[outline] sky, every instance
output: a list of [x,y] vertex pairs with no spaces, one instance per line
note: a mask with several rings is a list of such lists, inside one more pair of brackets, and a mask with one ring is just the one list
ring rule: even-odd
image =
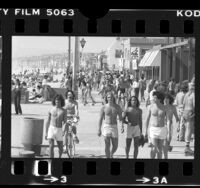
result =
[[[12,39],[12,58],[24,57],[35,56],[58,53],[63,53],[68,51],[68,37],[66,36],[51,36],[13,36]],[[116,37],[84,37],[80,37],[80,41],[83,38],[87,41],[86,42],[83,52],[101,52],[102,50],[106,50],[111,44],[112,42],[116,40]],[[74,37],[71,37],[71,48],[73,51],[74,47]],[[81,46],[80,49],[81,51]]]

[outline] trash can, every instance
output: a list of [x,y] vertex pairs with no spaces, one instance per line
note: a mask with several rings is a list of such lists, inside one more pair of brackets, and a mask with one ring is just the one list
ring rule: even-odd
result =
[[19,157],[22,158],[35,158],[35,152],[33,151],[22,151],[19,153]]
[[36,156],[40,155],[41,150],[41,146],[43,138],[43,129],[44,119],[39,119],[35,118],[25,117],[22,126],[22,134],[21,143],[23,144],[24,148],[24,150],[30,151],[34,151]]

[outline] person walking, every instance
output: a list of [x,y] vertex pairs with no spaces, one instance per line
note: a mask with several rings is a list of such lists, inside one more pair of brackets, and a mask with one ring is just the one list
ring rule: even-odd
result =
[[141,79],[139,81],[139,85],[140,97],[140,101],[142,101],[140,102],[145,101],[144,94],[144,92],[146,88],[146,82],[143,76],[141,76]]
[[107,78],[104,82],[104,84],[103,84],[101,89],[98,94],[99,95],[103,96],[102,97],[102,104],[105,104],[106,103],[105,100],[107,93],[111,92],[115,98],[116,101],[117,97],[117,92],[114,86],[110,84],[109,80]]
[[56,95],[53,100],[52,103],[53,106],[48,113],[48,118],[46,124],[45,139],[48,140],[49,140],[49,152],[50,158],[54,158],[54,140],[58,141],[57,142],[58,147],[59,151],[59,158],[61,158],[63,151],[63,142],[64,130],[67,119],[67,113],[65,109],[63,107],[65,106],[65,102],[63,97],[61,96],[63,95]]
[[92,90],[92,80],[89,75],[87,77],[86,75],[85,82],[86,84],[84,94],[84,104],[85,106],[88,102],[87,101],[87,97],[89,94],[89,98],[90,98],[92,102],[92,106],[93,105],[96,103],[92,96],[92,92],[91,94]]
[[164,105],[164,96],[161,92],[155,91],[153,94],[154,99],[154,103],[153,103],[148,106],[148,110],[145,122],[145,136],[147,139],[148,135],[148,128],[150,123],[149,134],[149,136],[151,144],[153,145],[151,147],[150,158],[154,160],[157,154],[157,158],[160,159],[162,158],[162,153],[164,145],[164,141],[167,137],[168,131],[166,125],[165,127],[165,123],[166,113],[167,113],[166,108]]
[[163,151],[165,160],[166,159],[168,159],[168,151],[170,151],[171,152],[173,147],[171,146],[170,145],[172,139],[173,133],[173,115],[176,119],[177,124],[179,121],[179,120],[176,108],[173,104],[174,100],[174,99],[171,95],[167,93],[168,94],[165,94],[164,104],[166,108],[166,119],[165,124],[167,128],[168,132],[167,138],[165,139],[164,144]]
[[138,99],[139,95],[139,86],[140,88],[139,82],[137,77],[136,77],[132,85],[132,87],[134,91],[134,94]]
[[176,105],[177,110],[179,119],[180,119],[178,128],[177,129],[178,134],[177,137],[177,141],[179,141],[184,142],[185,140],[185,128],[186,130],[183,118],[183,104],[184,98],[188,90],[188,86],[186,84],[182,83],[181,86],[180,91],[177,93],[174,104]]
[[175,88],[176,84],[174,78],[171,78],[169,84],[168,85],[168,89],[169,93],[173,96],[175,95]]
[[191,150],[190,145],[190,144],[192,133],[194,133],[194,126],[195,108],[195,84],[194,82],[190,82],[189,85],[189,90],[186,94],[184,98],[183,107],[183,120],[185,123],[186,128],[185,139],[185,155],[194,155],[194,151]]
[[21,99],[22,89],[19,79],[16,79],[14,89],[13,88],[14,99],[15,113],[17,114],[21,114],[22,116],[22,112],[21,103],[20,105]]
[[[118,133],[117,118],[118,116],[121,125],[122,127],[122,111],[119,105],[116,104],[115,101],[114,95],[110,92],[108,93],[107,94],[105,100],[106,104],[101,108],[99,121],[98,128],[98,133],[97,133],[100,138],[101,134],[104,138],[105,146],[105,150],[106,158],[112,158],[118,147]],[[112,149],[110,149],[110,146],[112,142]],[[103,123],[103,118],[106,121]],[[102,127],[102,122],[103,124],[103,126]]]
[[[132,96],[129,100],[128,102],[128,106],[125,110],[123,114],[122,113],[123,123],[127,123],[126,132],[126,149],[125,147],[126,158],[129,158],[129,153],[132,140],[133,138],[134,142],[134,149],[133,158],[136,159],[138,155],[139,141],[140,137],[142,133],[142,111],[139,107],[140,104],[138,99],[136,96]],[[122,134],[124,131],[124,126],[122,126]],[[125,120],[127,119],[128,121]]]

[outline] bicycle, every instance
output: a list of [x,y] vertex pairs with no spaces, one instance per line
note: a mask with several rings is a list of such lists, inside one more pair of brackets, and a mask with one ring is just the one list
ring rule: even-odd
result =
[[69,158],[73,158],[75,155],[75,144],[73,132],[73,127],[76,126],[77,122],[78,124],[78,118],[75,116],[71,116],[67,118],[67,123],[68,129],[65,133],[64,136],[66,136],[66,143],[67,147],[65,148],[67,148],[66,152]]

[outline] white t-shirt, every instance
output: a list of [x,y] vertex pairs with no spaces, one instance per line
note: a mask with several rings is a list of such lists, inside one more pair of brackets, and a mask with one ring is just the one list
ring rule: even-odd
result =
[[135,88],[139,88],[139,82],[134,81],[132,87]]
[[153,99],[153,92],[157,90],[154,89],[150,92],[149,97],[150,101],[154,100]]
[[134,77],[131,73],[130,78],[132,81],[134,78]]
[[42,84],[43,85],[47,85],[47,79],[43,79]]

